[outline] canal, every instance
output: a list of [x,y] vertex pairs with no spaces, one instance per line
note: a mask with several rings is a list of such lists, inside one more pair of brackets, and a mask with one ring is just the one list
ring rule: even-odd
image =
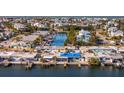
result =
[[76,66],[70,66],[66,68],[65,68],[61,65],[59,65],[47,68],[40,66],[35,66],[31,69],[33,70],[25,70],[25,66],[19,65],[13,65],[9,67],[5,67],[1,66],[0,69],[0,77],[124,77],[124,69],[120,69],[111,67],[107,66],[109,67],[95,67],[83,66],[80,68],[79,68]]
[[53,38],[53,43],[52,41],[51,46],[64,46],[64,43],[67,38],[67,37],[66,33],[58,33],[56,34],[55,34]]

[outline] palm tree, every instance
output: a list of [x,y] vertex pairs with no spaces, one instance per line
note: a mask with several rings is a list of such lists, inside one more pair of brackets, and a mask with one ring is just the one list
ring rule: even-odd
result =
[[56,65],[57,56],[55,56],[53,57],[53,61]]
[[69,51],[69,49],[67,48],[65,48],[65,52],[68,53]]
[[93,66],[99,66],[100,64],[100,63],[99,59],[95,58],[90,58],[89,60],[89,64]]
[[44,60],[42,55],[41,58],[40,62],[44,63]]

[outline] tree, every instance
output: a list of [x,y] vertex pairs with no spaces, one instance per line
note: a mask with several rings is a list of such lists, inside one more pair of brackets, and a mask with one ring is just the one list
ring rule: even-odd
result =
[[44,63],[44,59],[42,55],[40,61],[42,63]]
[[14,40],[18,41],[22,39],[22,36],[15,36],[17,37],[13,37],[13,42]]
[[69,49],[67,48],[65,48],[65,52],[68,53],[69,51]]
[[114,36],[110,39],[116,41],[121,40],[122,36]]
[[94,27],[92,25],[88,25],[88,31],[94,31]]
[[53,58],[53,62],[56,63],[57,57],[58,56],[54,56]]
[[13,27],[13,31],[11,31],[18,35],[19,33],[20,35],[20,31],[14,28]]
[[96,45],[96,41],[97,39],[96,34],[97,33],[93,32],[92,31],[91,36],[89,40],[89,43],[87,44],[92,45]]
[[64,43],[64,44],[66,47],[68,43],[68,39],[66,39]]
[[95,30],[93,26],[91,25],[86,26],[88,27],[83,27],[84,30],[93,31]]
[[13,29],[14,28],[12,23],[10,22],[4,22],[3,24],[7,27]]
[[83,40],[79,40],[81,41],[76,41],[76,44],[74,45],[79,45],[80,46],[85,45],[85,41],[84,43]]
[[120,30],[122,30],[123,31],[123,35],[124,35],[124,24],[120,26]]
[[36,40],[34,40],[33,44],[36,45],[38,45],[42,43],[43,39],[44,38],[40,35]]
[[90,58],[89,60],[89,64],[93,66],[99,66],[100,64],[100,62],[98,58]]
[[31,24],[27,24],[26,26],[26,30],[25,28],[26,32],[33,33],[33,32],[38,30],[38,27],[32,26]]
[[68,35],[66,42],[65,40],[65,45],[70,44],[74,45],[76,42],[76,31],[75,31],[73,26],[70,27],[70,32],[69,30],[67,37]]

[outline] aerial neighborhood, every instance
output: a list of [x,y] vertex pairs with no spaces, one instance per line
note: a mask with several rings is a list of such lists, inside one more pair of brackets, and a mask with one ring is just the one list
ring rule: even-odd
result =
[[124,19],[122,18],[109,18],[105,17],[101,18],[89,17],[56,17],[47,17],[42,17],[9,17],[0,17],[0,63],[5,65],[6,67],[6,64],[25,64],[29,63],[38,64],[64,64],[65,67],[68,64],[78,64],[78,66],[83,65],[114,65],[124,67]]

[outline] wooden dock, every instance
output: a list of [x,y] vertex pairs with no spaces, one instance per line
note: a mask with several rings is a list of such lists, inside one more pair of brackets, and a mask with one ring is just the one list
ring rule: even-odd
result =
[[80,68],[82,65],[86,65],[87,64],[83,64],[79,62],[69,62],[71,63],[65,62],[56,62],[58,63],[54,62],[45,62],[47,63],[43,62],[34,62],[35,65],[40,65],[44,67],[55,66],[59,65],[63,65],[65,69],[67,66],[73,66],[71,65],[76,66]]
[[[66,62],[68,61],[62,62],[42,62],[36,61],[38,62],[34,61],[36,62],[24,62],[26,61],[22,62],[15,62],[3,61],[5,62],[1,62],[0,64],[5,67],[7,67],[11,65],[24,65],[26,70],[31,70],[32,69],[34,65],[38,65],[42,67],[48,68],[52,66],[55,66],[60,65],[64,67],[65,68],[67,68],[68,66],[72,67],[70,66],[76,66],[77,68],[81,68],[83,66],[89,66],[88,62]],[[124,68],[124,64],[118,65],[119,64],[105,63],[100,65],[103,67],[106,66],[112,66],[118,68]]]
[[27,62],[29,63],[25,66],[27,71],[29,68],[29,70],[32,69],[33,65],[33,63],[31,62]]

